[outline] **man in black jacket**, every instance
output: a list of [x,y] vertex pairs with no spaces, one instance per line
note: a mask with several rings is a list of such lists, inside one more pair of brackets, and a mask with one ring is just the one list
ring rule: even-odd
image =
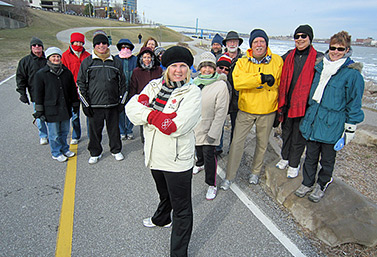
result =
[[122,147],[119,128],[119,113],[124,110],[126,98],[126,89],[125,76],[123,72],[121,61],[110,54],[109,43],[107,35],[103,31],[95,33],[93,40],[93,53],[82,62],[78,75],[77,82],[84,113],[89,118],[89,143],[88,148],[91,156],[89,160],[90,165],[98,162],[102,155],[102,148],[101,144],[103,127],[105,120],[109,139],[110,151],[117,161],[122,161],[124,157],[121,152]]
[[[43,42],[39,38],[33,37],[30,42],[31,53],[23,58],[19,61],[16,73],[16,77],[17,87],[16,91],[20,93],[20,101],[26,104],[30,104],[27,94],[28,91],[30,98],[31,102],[34,103],[33,90],[33,79],[36,72],[40,69],[46,65],[46,59],[43,50]],[[48,138],[46,123],[37,118],[37,125],[39,130],[40,144],[43,145],[48,144]]]
[[72,73],[61,62],[62,51],[56,47],[51,47],[46,50],[47,64],[35,74],[34,81],[35,88],[34,89],[35,107],[36,111],[33,116],[47,122],[52,158],[60,162],[66,161],[67,157],[71,157],[75,155],[75,153],[70,151],[67,142],[67,138],[70,127],[70,119],[72,115],[72,110],[76,114],[79,110],[79,103],[77,91],[74,79]]

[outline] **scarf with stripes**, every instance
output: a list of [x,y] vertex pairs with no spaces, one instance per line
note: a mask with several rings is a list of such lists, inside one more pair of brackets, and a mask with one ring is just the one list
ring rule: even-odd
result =
[[175,89],[180,87],[184,85],[186,83],[186,80],[181,81],[177,82],[171,82],[170,80],[168,85],[164,80],[162,83],[162,87],[161,89],[154,100],[152,102],[150,106],[151,107],[154,109],[162,112],[172,93]]

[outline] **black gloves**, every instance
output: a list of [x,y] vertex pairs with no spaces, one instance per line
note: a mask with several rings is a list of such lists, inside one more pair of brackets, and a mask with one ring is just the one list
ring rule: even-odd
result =
[[20,96],[19,99],[20,101],[26,104],[30,105],[29,99],[28,98],[26,94],[24,94]]
[[72,106],[72,111],[75,115],[76,114],[79,112],[79,106],[75,106],[73,108]]
[[36,119],[40,119],[40,121],[44,122],[46,121],[46,117],[45,117],[43,112],[39,111],[35,111],[37,112],[33,113],[33,117]]
[[118,108],[119,113],[122,113],[125,109],[125,105],[124,104],[120,104],[119,103]]
[[274,85],[275,81],[274,77],[273,76],[269,74],[265,74],[261,73],[261,80],[262,84],[267,83],[267,85],[271,87],[272,86]]
[[93,117],[93,110],[90,106],[88,107],[83,106],[83,111],[85,115],[85,116],[89,117]]

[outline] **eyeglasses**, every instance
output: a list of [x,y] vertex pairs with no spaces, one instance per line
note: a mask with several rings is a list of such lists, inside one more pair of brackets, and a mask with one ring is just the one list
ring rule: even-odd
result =
[[228,72],[231,70],[229,68],[222,66],[217,67],[221,70],[224,70]]
[[42,45],[40,44],[34,44],[31,46],[36,47],[42,47]]
[[304,34],[296,34],[294,35],[294,39],[296,39],[296,40],[300,38],[301,36],[302,39],[306,39],[308,35],[303,33]]
[[342,52],[346,50],[346,48],[342,47],[337,47],[331,46],[330,45],[329,50],[333,51],[338,50],[340,52]]

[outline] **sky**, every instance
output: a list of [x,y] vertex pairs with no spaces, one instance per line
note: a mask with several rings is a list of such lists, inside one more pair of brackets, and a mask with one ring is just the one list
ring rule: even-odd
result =
[[300,0],[278,0],[250,1],[240,0],[235,1],[229,0],[191,0],[187,1],[175,0],[137,0],[138,10],[138,14],[147,21],[151,21],[167,25],[175,25],[195,27],[198,18],[198,28],[212,29],[224,31],[234,30],[241,33],[245,33],[249,34],[253,29],[258,28],[264,29],[269,36],[292,35],[297,27],[302,24],[308,24],[314,29],[314,38],[329,38],[334,34],[345,29],[352,37],[352,41],[358,38],[364,38],[371,37],[377,40],[377,0],[352,0],[317,0],[313,1]]

